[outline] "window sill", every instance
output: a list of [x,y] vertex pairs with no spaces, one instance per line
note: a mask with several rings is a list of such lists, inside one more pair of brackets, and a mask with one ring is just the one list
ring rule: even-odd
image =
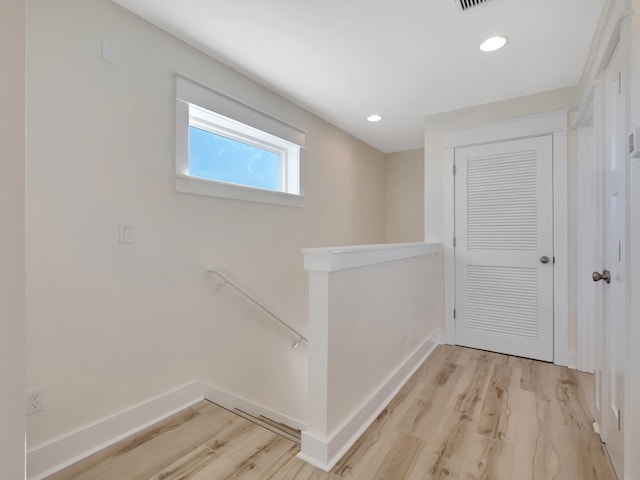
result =
[[305,198],[302,196],[281,192],[271,191],[214,181],[180,174],[175,174],[175,188],[177,192],[218,197],[239,200],[293,207],[303,207]]

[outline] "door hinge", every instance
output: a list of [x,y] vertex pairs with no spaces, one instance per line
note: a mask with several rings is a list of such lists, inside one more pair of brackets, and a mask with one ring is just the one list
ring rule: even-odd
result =
[[453,317],[455,320],[456,316],[456,309],[453,309]]
[[556,259],[554,255],[552,258],[553,263],[555,264],[556,263]]
[[621,410],[618,410],[618,417],[617,415],[618,423],[618,431],[621,431]]
[[455,176],[457,173],[457,168],[455,164],[453,166],[453,175]]
[[621,255],[622,251],[621,246],[621,241],[619,241],[618,255],[619,259],[618,257],[618,263],[621,263]]
[[622,85],[621,72],[619,72],[618,77],[619,94],[622,94]]
[[457,241],[456,237],[453,237],[453,247],[455,248],[457,245]]

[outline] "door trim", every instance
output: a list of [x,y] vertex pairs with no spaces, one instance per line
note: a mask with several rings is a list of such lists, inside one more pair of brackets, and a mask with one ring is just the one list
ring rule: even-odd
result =
[[554,229],[553,236],[555,264],[554,269],[553,307],[554,311],[554,363],[558,365],[576,367],[576,355],[570,355],[568,332],[569,295],[568,244],[568,181],[567,170],[568,110],[519,118],[504,122],[493,123],[445,133],[443,137],[444,151],[444,171],[443,180],[444,212],[443,226],[444,236],[443,246],[444,254],[444,311],[445,343],[455,345],[455,254],[453,245],[454,227],[454,180],[453,169],[455,148],[493,142],[544,135],[553,135],[553,191]]
[[[588,126],[578,126],[576,130],[577,140],[576,191],[577,204],[576,233],[579,240],[576,245],[576,261],[577,313],[578,317],[577,338],[578,370],[595,374],[595,362],[597,349],[595,343],[597,336],[596,327],[602,324],[602,299],[603,289],[593,282],[591,276],[592,272],[601,269],[604,264],[602,238],[603,202],[602,179],[601,172],[604,167],[601,163],[602,156],[598,134],[592,124]],[[594,419],[600,424],[600,418]]]
[[[632,40],[632,13],[629,3],[624,0],[608,0],[606,4],[593,40],[581,80],[575,109],[574,126],[579,130],[593,129],[593,142],[596,154],[588,165],[589,158],[580,158],[577,165],[579,171],[577,189],[582,190],[587,189],[589,180],[599,186],[592,194],[594,203],[601,210],[604,204],[604,182],[603,173],[604,144],[603,89],[601,78],[616,48],[622,48],[629,52]],[[588,288],[578,290],[578,302],[585,298],[595,303],[592,318],[579,316],[578,335],[579,364],[581,368],[588,369],[591,365],[596,371],[604,362],[602,338],[599,334],[604,327],[604,317],[602,309],[602,293],[601,288],[595,300],[587,296],[591,293]],[[579,238],[589,243],[577,259],[578,264],[603,265],[603,229],[602,218],[603,212],[599,211],[595,227],[597,231],[590,237],[585,237],[578,231]],[[633,477],[634,466],[633,459],[638,456],[632,451],[638,440],[637,429],[633,428],[633,412],[627,407],[627,414],[622,416],[625,432],[625,471],[629,478]],[[638,364],[629,360],[636,350],[627,343],[627,367],[625,373],[625,402],[627,406],[637,404],[631,396],[633,377],[633,365]],[[595,390],[596,402],[595,420],[600,425],[600,430],[604,430],[603,419],[598,405],[602,406],[601,390]],[[629,87],[630,58],[628,52],[623,67],[623,74]],[[586,139],[578,135],[578,149],[588,148]],[[626,266],[629,278],[633,276],[632,264],[628,258]],[[627,324],[627,342],[632,341],[632,336]],[[593,171],[596,178],[589,178],[589,171]],[[627,310],[628,319],[633,314],[632,310]],[[639,466],[636,470],[636,475],[640,475]]]

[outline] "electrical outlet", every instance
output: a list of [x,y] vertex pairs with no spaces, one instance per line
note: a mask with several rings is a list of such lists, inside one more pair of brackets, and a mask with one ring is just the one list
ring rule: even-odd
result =
[[43,410],[44,406],[43,387],[37,387],[26,392],[25,400],[26,402],[26,414],[29,415],[37,412]]

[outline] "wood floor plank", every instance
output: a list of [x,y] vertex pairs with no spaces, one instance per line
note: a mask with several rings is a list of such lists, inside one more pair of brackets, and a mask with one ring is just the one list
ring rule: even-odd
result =
[[589,408],[581,391],[580,383],[575,373],[566,367],[560,368],[560,375],[556,389],[556,397],[563,414],[563,425],[574,427],[590,431],[592,431],[592,426],[593,420],[588,410]]
[[509,366],[516,367],[521,370],[521,389],[537,393],[539,387],[540,375],[540,363],[534,360],[518,357],[511,356],[509,359]]
[[505,440],[507,436],[507,432],[512,409],[509,402],[509,387],[511,383],[512,369],[502,364],[494,364],[492,376],[484,400],[476,429],[477,433],[499,440]]
[[283,455],[266,470],[263,477],[264,480],[338,480],[340,478],[331,473],[325,472],[295,457],[296,456]]
[[[427,449],[436,454],[424,479],[438,479],[457,478],[461,475],[468,455],[473,445],[474,434],[480,418],[480,407],[489,389],[490,379],[496,377],[492,373],[496,368],[501,372],[508,372],[507,380],[501,381],[499,385],[506,390],[511,384],[511,370],[507,367],[508,359],[503,356],[496,356],[487,352],[473,351],[472,360],[458,386],[459,391],[452,409],[448,410],[446,406],[441,412],[443,416],[442,426],[435,431],[427,444]],[[504,419],[500,424],[505,432],[509,424]]]
[[479,351],[470,348],[460,347],[454,347],[448,346],[455,352],[450,354],[446,357],[455,363],[464,367],[468,366],[478,355]]
[[493,363],[492,358],[484,352],[470,351],[469,363],[452,392],[451,399],[440,408],[441,420],[425,439],[425,450],[432,453],[429,464],[419,463],[421,478],[437,480],[441,479],[458,478],[461,474],[482,399],[488,382]]
[[243,449],[238,449],[220,456],[219,460],[209,465],[193,476],[191,480],[209,480],[213,478],[221,480],[243,479],[248,480],[261,480],[271,464],[277,461],[280,457],[288,452],[289,456],[294,456],[299,450],[298,446],[292,442],[267,430],[259,432],[257,430],[251,438],[246,439],[247,443]]
[[459,476],[467,454],[468,447],[470,443],[473,430],[473,420],[468,414],[455,414],[447,424],[446,433],[437,452],[437,455],[434,462],[429,469],[429,477],[435,480],[451,478]]
[[418,455],[422,447],[422,441],[418,438],[402,432],[387,455],[372,480],[405,480],[414,465]]
[[462,470],[462,474],[460,478],[478,480],[494,480],[500,478],[519,478],[517,477],[506,477],[506,473],[512,471],[512,457],[508,454],[510,445],[508,443],[478,434],[473,434],[471,440]]
[[578,478],[576,477],[563,477],[561,471],[563,464],[561,460],[560,452],[557,434],[554,432],[545,431],[541,430],[538,436],[534,456],[532,480],[561,480],[564,478]]
[[456,412],[462,415],[472,417],[476,414],[484,393],[493,362],[491,356],[484,352],[477,356],[475,361],[476,365],[474,370],[471,376],[471,380],[463,391],[458,395],[455,407]]
[[233,414],[229,414],[229,422],[205,443],[205,445],[221,456],[232,453],[239,449],[242,449],[244,444],[249,442],[257,433],[265,433],[260,427],[239,416]]
[[443,418],[443,411],[446,405],[450,401],[465,369],[446,359],[439,368],[432,368],[433,376],[426,378],[426,384],[423,388],[417,400],[407,411],[400,426],[406,431],[423,439],[429,438],[438,427]]
[[[537,397],[535,393],[528,390],[519,390],[517,399],[514,410],[514,419],[512,423],[514,426],[514,434],[509,446],[507,454],[511,456],[512,462],[510,471],[513,479],[526,478],[532,478],[533,468],[539,430],[538,418],[535,412],[537,411]],[[512,367],[513,371],[520,372],[520,368]]]
[[179,459],[171,465],[149,478],[149,480],[181,480],[190,478],[205,468],[213,462],[221,457],[206,446],[201,446]]
[[223,409],[219,406],[207,400],[204,400],[191,407],[202,414],[211,415],[218,413]]
[[578,477],[581,480],[597,480],[611,478],[611,462],[604,446],[595,432],[572,430],[569,434],[569,442],[575,449],[578,468]]
[[341,460],[331,472],[324,472],[297,458],[299,445],[205,400],[50,477],[55,480],[225,480],[387,480],[616,480],[608,455],[598,436],[592,430],[589,406],[575,372],[552,364],[453,346],[439,346]]
[[[399,415],[397,410],[400,405],[406,408],[404,401],[408,395],[412,393],[417,385],[423,385],[417,382],[417,377],[415,374],[380,414],[372,424],[341,459],[332,470],[334,474],[342,478],[365,478],[369,470],[376,471],[394,440],[393,435],[396,431],[391,427],[387,428],[387,424],[391,422],[392,418]],[[388,430],[389,435],[385,435]]]
[[127,480],[146,479],[161,469],[171,464],[207,441],[222,422],[222,415],[203,415],[193,408],[189,408],[110,447],[50,477],[53,480],[74,478],[91,479],[103,479],[126,478]]
[[581,402],[586,406],[586,410],[589,414],[591,420],[593,421],[596,409],[595,402],[595,375],[593,374],[579,371],[575,371],[575,373],[581,386],[581,395],[582,397]]

